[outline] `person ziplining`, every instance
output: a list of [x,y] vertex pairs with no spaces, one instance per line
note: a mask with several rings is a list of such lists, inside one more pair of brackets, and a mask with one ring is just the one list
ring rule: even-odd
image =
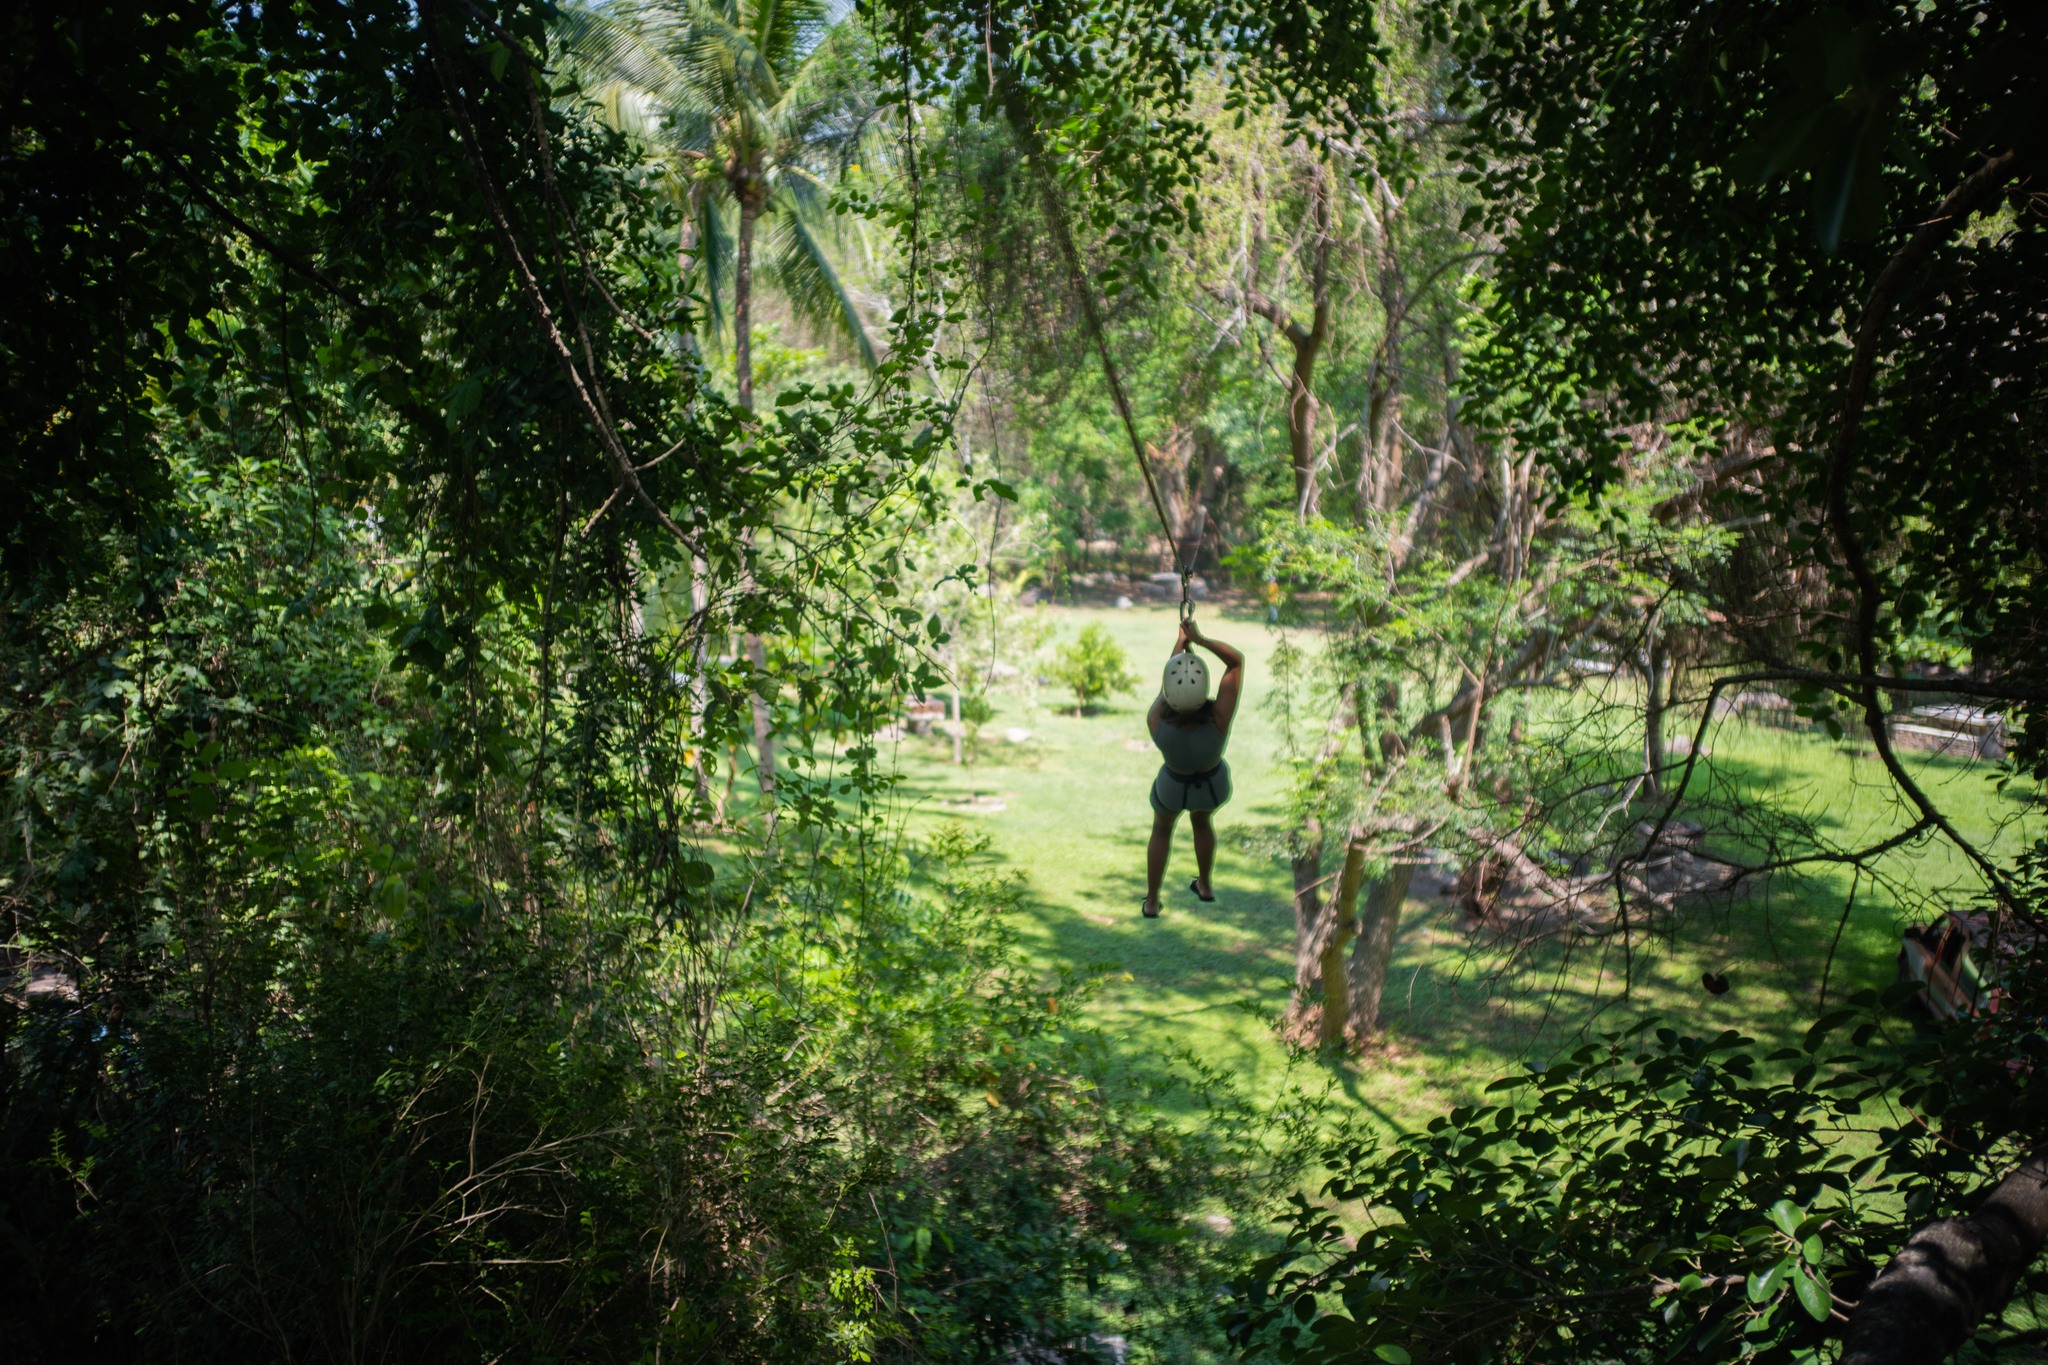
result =
[[[1180,632],[1165,671],[1161,694],[1148,713],[1148,731],[1165,760],[1150,789],[1154,823],[1147,854],[1148,890],[1140,909],[1145,917],[1158,918],[1160,888],[1175,826],[1182,810],[1189,812],[1198,872],[1189,889],[1204,903],[1215,900],[1211,883],[1215,842],[1212,813],[1230,799],[1229,768],[1222,758],[1242,686],[1245,657],[1236,649],[1203,636],[1193,620],[1193,566],[1195,546],[1184,543],[1169,516],[1103,327],[1101,317],[1069,228],[1056,183],[1035,140],[1026,133],[1026,149],[1040,187],[1047,218],[1081,312],[1087,334],[1100,361],[1104,380],[1154,509],[1180,583]],[[1208,668],[1188,646],[1198,643],[1217,655],[1227,669],[1213,700],[1208,697]],[[1031,124],[1012,111],[1013,125],[1025,131]]]
[[[1188,812],[1198,871],[1188,888],[1202,902],[1214,901],[1212,878],[1216,840],[1212,814],[1231,799],[1230,773],[1224,754],[1243,683],[1245,663],[1243,654],[1225,643],[1205,637],[1191,617],[1183,617],[1173,654],[1164,667],[1161,691],[1147,715],[1148,732],[1164,761],[1149,790],[1155,820],[1147,851],[1147,893],[1140,910],[1146,918],[1159,917],[1159,897],[1175,826],[1182,811]],[[1191,648],[1198,644],[1215,654],[1226,668],[1214,698],[1210,698],[1207,665]]]

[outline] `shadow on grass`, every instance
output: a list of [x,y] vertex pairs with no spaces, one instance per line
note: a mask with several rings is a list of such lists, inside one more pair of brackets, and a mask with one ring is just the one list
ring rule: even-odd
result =
[[[1218,901],[1200,905],[1185,889],[1194,864],[1184,822],[1177,831],[1160,920],[1140,919],[1145,843],[1151,817],[1142,793],[1153,766],[1133,704],[1101,706],[1092,720],[1076,721],[1066,708],[1025,721],[1039,734],[1031,749],[997,752],[970,770],[935,763],[935,749],[904,763],[899,798],[927,816],[958,818],[998,836],[990,858],[1025,874],[1028,899],[1019,921],[1033,964],[1048,970],[1105,970],[1103,995],[1087,1012],[1135,1077],[1179,1047],[1238,1077],[1249,1094],[1270,1098],[1293,1081],[1327,1080],[1360,1112],[1389,1125],[1409,1124],[1473,1097],[1492,1078],[1570,1050],[1583,1038],[1655,1013],[1692,1034],[1735,1028],[1768,1047],[1797,1040],[1818,1010],[1823,973],[1829,1003],[1891,979],[1904,901],[1962,885],[1967,868],[1938,848],[1917,844],[1889,855],[1889,882],[1861,881],[1847,922],[1851,876],[1837,866],[1776,874],[1729,904],[1701,904],[1626,948],[1613,939],[1549,940],[1516,946],[1468,929],[1445,898],[1417,896],[1407,902],[1384,1006],[1382,1038],[1357,1058],[1309,1057],[1298,1066],[1273,1028],[1293,990],[1293,931],[1280,774],[1266,754],[1279,740],[1255,708],[1238,743],[1247,756],[1238,799],[1219,816]],[[1799,818],[1806,833],[1849,848],[1884,836],[1902,824],[1876,762],[1846,758],[1820,736],[1729,723],[1710,734],[1699,797],[1679,814],[1706,824],[1708,849],[1753,860],[1763,850],[1732,813],[1765,797]],[[1968,761],[1930,757],[1909,761],[1979,829],[2014,810]],[[1234,640],[1263,621],[1257,604],[1202,617]],[[1116,628],[1151,649],[1171,623],[1129,619]],[[1703,971],[1727,974],[1733,989],[1716,998],[1700,982]],[[1008,801],[1005,812],[974,805],[976,792]]]

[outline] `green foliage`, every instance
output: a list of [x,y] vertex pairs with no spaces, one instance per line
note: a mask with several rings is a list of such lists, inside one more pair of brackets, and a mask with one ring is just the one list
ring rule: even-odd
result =
[[[7,310],[8,553],[0,647],[9,787],[0,855],[10,982],[25,960],[63,989],[0,1007],[0,1223],[5,1332],[28,1356],[636,1356],[664,1336],[731,1359],[815,1358],[860,1311],[845,1230],[819,1225],[847,1172],[820,1162],[816,1115],[783,1109],[791,1038],[753,1034],[732,946],[762,925],[762,899],[803,900],[754,833],[723,860],[703,842],[706,755],[747,730],[748,692],[765,691],[791,748],[781,829],[833,824],[883,787],[859,759],[821,776],[809,749],[863,726],[896,691],[937,681],[884,590],[899,573],[871,538],[930,515],[946,409],[907,391],[931,319],[907,309],[869,389],[792,386],[764,421],[726,408],[687,357],[668,206],[589,111],[545,84],[546,15],[519,5],[339,12],[188,7],[161,22],[36,7],[9,21],[34,54],[12,65],[4,240],[24,308]],[[696,569],[708,601],[682,631],[641,631],[642,585]],[[700,646],[726,632],[776,635],[766,676]],[[755,1280],[761,1244],[785,1248],[787,1272]],[[104,82],[101,116],[81,125],[77,101]],[[629,488],[607,439],[639,467]]]
[[1204,75],[1223,80],[1230,113],[1280,107],[1287,117],[1283,140],[1322,136],[1333,124],[1355,128],[1377,117],[1374,65],[1380,47],[1371,4],[1354,2],[1315,8],[1256,0],[1216,5],[1164,0],[1109,8],[1082,0],[1013,6],[999,12],[949,0],[884,0],[870,7],[882,36],[882,76],[895,90],[947,90],[959,115],[1001,121],[1042,180],[1010,187],[1033,203],[1045,189],[1074,205],[1073,218],[1102,233],[1107,255],[1094,282],[1111,299],[1130,287],[1156,294],[1159,267],[1172,233],[1202,224],[1196,184],[1211,156],[1212,126],[1192,109],[1194,88]]
[[[875,901],[858,921],[842,921],[804,953],[817,985],[804,1010],[816,1041],[811,1057],[863,1058],[832,1107],[859,1126],[864,1146],[849,1157],[881,1173],[879,1186],[848,1198],[844,1226],[872,1247],[866,1259],[893,1311],[878,1359],[988,1360],[1025,1342],[1075,1343],[1092,1331],[1136,1334],[1159,1347],[1206,1325],[1208,1285],[1242,1257],[1242,1246],[1198,1231],[1193,1217],[1214,1201],[1238,1211],[1260,1208],[1303,1169],[1323,1107],[1296,1093],[1277,1119],[1271,1106],[1253,1106],[1222,1073],[1179,1056],[1134,1070],[1118,1062],[1105,1037],[1080,1018],[1093,984],[1072,975],[1049,983],[1022,966],[1014,923],[1023,896],[1019,877],[979,866],[987,838],[950,831],[936,835],[921,863],[930,892]],[[1185,1105],[1198,1121],[1179,1121]]]
[[[1133,1078],[1074,1016],[1087,984],[1027,971],[1008,923],[1017,892],[954,849],[910,869],[885,834],[869,732],[897,695],[938,685],[946,624],[916,605],[927,565],[914,538],[952,492],[933,470],[951,412],[920,392],[935,315],[904,307],[868,386],[787,384],[763,418],[725,405],[690,358],[671,200],[572,91],[547,84],[544,13],[515,6],[191,12],[156,26],[32,9],[0,223],[28,308],[5,318],[11,505],[0,649],[8,796],[0,831],[9,996],[0,1013],[0,1282],[0,1333],[26,1358],[986,1359],[1073,1341],[1131,1302],[1133,1332],[1184,1331],[1243,1250],[1188,1227],[1200,1206],[1258,1207],[1265,1179],[1292,1180],[1308,1129],[1261,1119],[1219,1076],[1168,1063]],[[749,694],[762,696],[786,760],[773,819],[736,800],[716,827],[715,758],[750,730]],[[725,638],[767,636],[766,667],[720,655]],[[105,116],[78,123],[77,92],[105,79]],[[1189,1104],[1215,1121],[1190,1133],[1172,1115]]]
[[854,158],[873,110],[860,25],[828,22],[829,6],[814,0],[768,4],[665,0],[638,0],[634,3],[567,8],[561,22],[565,49],[613,124],[647,142],[662,165],[684,211],[690,287],[714,336],[728,327],[729,303],[747,311],[739,269],[742,254],[754,271],[754,218],[766,220],[767,272],[797,317],[845,340],[869,368],[876,356],[866,328],[825,248],[830,229],[830,177]]
[[1290,1220],[1289,1246],[1242,1284],[1229,1330],[1248,1353],[1301,1363],[1406,1358],[1419,1362],[1746,1360],[1823,1360],[1846,1307],[1914,1227],[1965,1204],[1983,1166],[1997,1167],[2030,1147],[2047,1103],[2035,1066],[2048,1047],[2033,1022],[2008,1017],[1912,1036],[1868,996],[1815,1022],[1802,1045],[1764,1055],[1737,1033],[1699,1039],[1645,1023],[1488,1087],[1499,1101],[1462,1107],[1391,1143],[1347,1145],[1330,1153],[1329,1199],[1365,1201],[1373,1220],[1351,1246],[1330,1211],[1300,1199]]
[[[1477,0],[1443,16],[1444,35],[1469,79],[1449,96],[1470,111],[1463,175],[1484,192],[1482,215],[1502,236],[1490,343],[1471,365],[1476,414],[1577,481],[1600,486],[1621,473],[1627,428],[1679,407],[1770,434],[1771,459],[1752,510],[1784,526],[1795,559],[1827,569],[1838,594],[1858,592],[1836,540],[1852,528],[1877,562],[1875,643],[1881,659],[1897,659],[1918,635],[1944,635],[2038,699],[2043,662],[2034,645],[2048,612],[2040,554],[2048,491],[2040,406],[2023,397],[2047,362],[2037,304],[2048,284],[2048,219],[2024,208],[2025,174],[2048,147],[2048,17],[2032,6],[1795,3],[1705,7],[1653,0],[1548,13],[1505,0]],[[1831,475],[1832,452],[1849,385],[1847,348],[1882,280],[1891,309],[1872,337],[1871,403],[1849,465]],[[1972,175],[2006,152],[2018,158],[1972,223],[1936,221],[1939,207]],[[1848,629],[1828,628],[1785,650],[1821,667],[1838,667],[1856,654]],[[1887,279],[1887,266],[1924,230],[1937,240]],[[1828,507],[1831,488],[1844,494],[1848,523]],[[2030,763],[2048,753],[2025,740]]]
[[1100,625],[1091,624],[1083,628],[1075,640],[1059,647],[1046,673],[1050,680],[1074,692],[1076,715],[1101,698],[1132,691],[1141,680],[1130,671],[1128,655]]

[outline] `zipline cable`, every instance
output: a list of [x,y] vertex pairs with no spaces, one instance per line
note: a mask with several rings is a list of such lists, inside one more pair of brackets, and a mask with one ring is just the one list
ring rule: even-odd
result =
[[1093,294],[1089,287],[1053,179],[1032,130],[1020,125],[1017,130],[1025,140],[1028,156],[1039,183],[1045,210],[1074,292],[1080,302],[1085,323],[1099,357],[1111,395],[1161,525],[1181,588],[1179,614],[1182,621],[1193,618],[1192,565],[1182,559],[1178,537],[1171,523],[1108,344]]

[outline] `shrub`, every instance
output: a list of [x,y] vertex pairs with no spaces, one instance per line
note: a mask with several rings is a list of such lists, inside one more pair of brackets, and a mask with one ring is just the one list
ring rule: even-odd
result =
[[1102,697],[1129,692],[1138,685],[1139,678],[1130,670],[1126,653],[1099,624],[1091,624],[1084,628],[1076,640],[1060,648],[1048,675],[1054,681],[1072,690],[1076,699],[1076,716]]
[[[1871,992],[1814,1023],[1803,1046],[1767,1053],[1735,1032],[1697,1039],[1648,1021],[1488,1087],[1493,1102],[1458,1107],[1418,1132],[1332,1148],[1324,1198],[1372,1208],[1373,1223],[1352,1239],[1330,1209],[1301,1200],[1288,1220],[1288,1247],[1239,1284],[1228,1330],[1245,1354],[1295,1365],[1336,1365],[1356,1361],[1486,1363],[1730,1361],[1799,1365],[1830,1359],[1843,1312],[1918,1224],[1973,1206],[1986,1174],[2005,1171],[2038,1140],[2046,1095],[2037,1077],[2035,1016],[2008,1013],[1908,1035]],[[1990,1314],[1979,1332],[1980,1347],[2026,1326],[2027,1308],[2016,1302]]]
[[964,755],[966,762],[970,764],[976,760],[982,728],[995,716],[995,708],[985,691],[970,691],[960,694],[959,715],[963,727]]

